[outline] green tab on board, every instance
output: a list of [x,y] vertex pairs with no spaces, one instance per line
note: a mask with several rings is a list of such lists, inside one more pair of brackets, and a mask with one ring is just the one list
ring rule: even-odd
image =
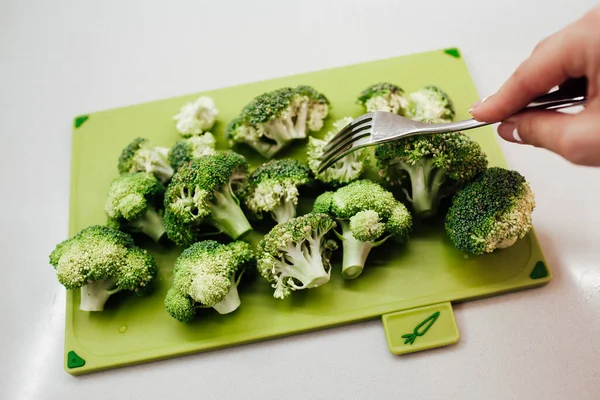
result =
[[67,364],[68,368],[76,368],[81,367],[85,365],[85,360],[77,355],[74,351],[69,351],[67,355]]
[[400,355],[444,346],[456,343],[460,337],[454,316],[451,304],[449,302],[382,315],[382,320],[389,349],[394,354]]

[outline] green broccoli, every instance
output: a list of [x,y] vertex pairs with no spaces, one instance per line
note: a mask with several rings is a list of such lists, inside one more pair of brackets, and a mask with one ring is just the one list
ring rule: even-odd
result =
[[270,160],[257,168],[250,175],[243,196],[245,207],[258,219],[262,219],[264,213],[269,213],[277,223],[282,223],[295,216],[299,193],[298,187],[308,184],[311,178],[308,167],[296,160],[291,159]]
[[318,172],[321,162],[320,158],[324,153],[324,148],[334,136],[350,123],[353,121],[353,117],[345,117],[334,122],[332,130],[327,133],[323,139],[318,139],[314,137],[309,137],[307,148],[307,156],[309,168],[319,181],[337,186],[351,182],[360,178],[364,172],[369,163],[369,154],[366,148],[357,150],[347,155],[322,172]]
[[384,82],[372,85],[363,90],[359,95],[358,99],[358,103],[362,105],[367,112],[380,111],[389,112],[403,116],[408,114],[409,110],[410,104],[402,89],[394,84]]
[[409,108],[406,114],[407,117],[417,121],[439,123],[452,122],[455,116],[455,110],[453,102],[445,92],[436,86],[427,86],[418,91],[410,93],[409,97]]
[[168,162],[168,155],[169,149],[164,147],[155,146],[147,139],[139,137],[135,139],[124,148],[118,160],[118,170],[121,174],[139,172],[144,172],[153,174],[160,182],[164,184],[170,180],[174,172],[171,166]]
[[313,206],[313,212],[328,213],[341,228],[341,233],[335,232],[337,236],[342,242],[343,247],[342,260],[342,276],[347,279],[353,279],[359,276],[362,272],[371,249],[380,245],[392,237],[397,243],[402,243],[409,239],[412,229],[413,223],[411,214],[403,204],[395,199],[394,195],[375,182],[363,179],[351,183],[338,189],[334,192],[325,192],[316,199]]
[[244,188],[247,179],[248,163],[244,157],[232,151],[226,151],[213,155],[208,155],[184,164],[177,170],[167,188],[164,201],[165,212],[164,219],[165,226],[169,239],[181,246],[187,247],[202,238],[205,225],[211,225],[221,232],[235,240],[253,229],[242,210],[237,196]]
[[453,198],[452,203],[446,215],[445,225],[446,233],[451,241],[458,250],[479,255],[512,246],[517,240],[525,237],[532,227],[532,213],[535,207],[535,200],[534,195],[529,185],[521,174],[515,171],[497,167],[491,167],[476,179],[457,192]]
[[[429,217],[436,214],[442,198],[454,194],[459,187],[466,182],[470,181],[485,170],[488,160],[479,143],[462,132],[440,134],[420,135],[385,143],[377,146],[375,150],[380,175],[386,179],[391,185],[400,185],[412,205],[415,215],[422,217]],[[410,193],[405,187],[411,187]]]
[[338,247],[334,240],[327,239],[327,233],[337,225],[327,214],[319,213],[311,213],[290,219],[283,223],[276,225],[259,243],[257,254],[257,266],[261,276],[267,280],[275,290],[273,296],[282,299],[290,295],[292,291],[314,288],[324,285],[330,280],[331,266],[330,261],[331,253]]
[[157,242],[164,235],[165,230],[162,218],[158,211],[162,206],[165,187],[153,175],[142,172],[125,174],[118,177],[111,183],[105,203],[105,211],[108,217],[108,226],[128,232],[142,232]]
[[171,166],[176,170],[185,163],[203,156],[208,155],[216,154],[216,141],[214,135],[208,131],[200,135],[178,140],[169,151],[168,156],[168,160]]
[[232,120],[227,128],[227,136],[231,145],[238,143],[244,143],[253,148],[265,158],[271,158],[294,140],[307,138],[307,131],[318,131],[322,128],[324,119],[328,116],[330,103],[326,97],[309,86],[299,86],[294,88],[286,87],[259,95],[246,105],[242,110],[239,116]]
[[111,295],[124,290],[133,292],[139,296],[146,295],[149,291],[152,283],[158,272],[154,258],[145,250],[135,245],[132,237],[128,234],[106,226],[94,225],[83,229],[71,238],[59,243],[49,256],[51,265],[55,268],[58,281],[68,290],[80,289],[80,309],[84,311],[103,311],[105,304]]
[[197,242],[186,248],[176,260],[173,272],[173,285],[168,291],[164,302],[166,310],[172,317],[181,322],[188,322],[194,319],[197,308],[213,308],[220,314],[227,314],[236,310],[241,303],[237,287],[242,276],[255,257],[249,244],[239,241],[223,244],[213,240]]

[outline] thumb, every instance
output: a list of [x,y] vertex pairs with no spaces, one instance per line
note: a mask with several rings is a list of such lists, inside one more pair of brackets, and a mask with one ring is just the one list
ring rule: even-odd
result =
[[600,120],[598,116],[585,111],[579,114],[567,114],[551,111],[533,111],[520,114],[507,120],[498,127],[498,134],[505,140],[516,143],[526,144],[546,149],[558,154],[567,160],[575,164],[590,166],[600,166]]

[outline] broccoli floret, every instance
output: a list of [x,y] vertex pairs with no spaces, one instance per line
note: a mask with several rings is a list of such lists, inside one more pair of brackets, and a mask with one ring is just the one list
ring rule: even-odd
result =
[[272,160],[260,166],[249,175],[247,187],[243,195],[245,207],[258,219],[262,219],[264,213],[269,213],[278,224],[296,216],[299,192],[298,188],[309,183],[311,177],[309,168],[295,159],[281,159],[279,160]]
[[108,217],[108,225],[129,232],[142,232],[157,242],[165,232],[164,224],[158,210],[162,207],[165,188],[153,175],[142,172],[125,174],[118,177],[111,183],[105,203],[105,211]]
[[247,179],[248,163],[244,157],[232,151],[226,151],[213,155],[209,155],[189,162],[181,166],[174,175],[166,190],[164,203],[165,209],[164,222],[169,239],[181,246],[188,247],[202,237],[205,226],[210,225],[235,240],[251,230],[252,228],[242,210],[237,196],[244,188]]
[[194,101],[187,103],[180,109],[179,113],[173,116],[173,120],[177,121],[176,128],[183,137],[189,137],[194,135],[198,135],[211,129],[214,125],[219,112],[213,99],[207,96],[201,96]]
[[153,146],[148,139],[138,137],[124,148],[118,160],[118,170],[121,174],[139,172],[144,172],[153,174],[163,184],[170,180],[173,174],[173,169],[168,162],[168,155],[169,149],[164,147]]
[[330,261],[331,253],[338,247],[334,240],[327,239],[327,233],[337,225],[327,214],[311,213],[290,219],[283,223],[276,225],[259,243],[257,254],[257,265],[261,276],[267,280],[275,290],[273,296],[282,299],[290,295],[292,291],[314,288],[324,285],[330,280],[331,266]]
[[433,123],[439,123],[452,122],[455,116],[455,109],[452,101],[446,93],[438,87],[432,86],[427,86],[422,89],[412,93],[408,96],[410,105],[408,110],[406,116],[414,120]]
[[214,135],[208,131],[200,135],[191,137],[177,141],[169,151],[168,160],[171,166],[176,170],[182,165],[194,159],[196,159],[206,155],[216,154],[216,141]]
[[68,290],[80,289],[80,309],[84,311],[103,311],[105,304],[111,295],[124,290],[133,292],[137,295],[142,296],[148,293],[152,283],[158,272],[154,258],[145,250],[136,246],[131,235],[106,226],[94,225],[83,229],[71,238],[59,243],[50,255],[50,264],[55,268],[58,281]]
[[517,240],[525,237],[532,227],[532,213],[535,207],[535,200],[533,192],[524,177],[516,171],[495,167],[491,167],[475,180],[469,183],[454,196],[450,207],[446,216],[445,227],[448,237],[458,250],[479,255],[512,246]]
[[176,260],[173,272],[173,285],[168,291],[164,302],[167,312],[175,319],[182,322],[188,322],[194,319],[197,308],[213,308],[220,314],[227,314],[237,310],[241,303],[237,288],[238,284],[244,273],[254,259],[254,254],[249,244],[239,241],[223,244],[213,240],[199,241],[186,248]]
[[299,86],[295,88],[286,87],[259,95],[244,107],[239,116],[232,120],[227,128],[227,136],[231,145],[238,143],[244,143],[253,148],[265,158],[270,158],[295,140],[307,138],[307,131],[319,131],[323,125],[323,120],[328,116],[330,102],[325,96],[309,86]]
[[[471,180],[484,171],[489,161],[478,143],[462,132],[414,136],[378,145],[375,150],[380,175],[386,179],[391,185],[400,185],[406,195],[407,199],[412,205],[414,213],[421,217],[429,217],[436,214],[442,198],[454,194],[461,185]],[[411,187],[410,193],[406,188]]]
[[366,179],[362,179],[351,183],[333,192],[325,192],[316,198],[313,208],[313,212],[323,212],[329,214],[341,228],[341,233],[335,232],[343,244],[342,267],[342,275],[347,279],[353,279],[359,276],[364,269],[366,261],[371,250],[392,238],[398,243],[402,243],[409,239],[413,225],[412,216],[406,207],[400,202],[395,199],[394,195],[377,183]]
[[381,111],[395,113],[403,116],[407,114],[410,106],[409,101],[401,88],[393,84],[384,82],[372,85],[362,91],[358,98],[358,103],[364,106],[366,112]]
[[332,130],[327,133],[323,139],[318,139],[314,137],[309,137],[307,148],[307,156],[309,168],[316,178],[322,182],[337,186],[349,183],[360,178],[368,165],[369,154],[366,149],[359,149],[347,155],[322,172],[318,172],[321,162],[320,158],[324,153],[324,148],[334,136],[350,123],[353,121],[353,117],[346,117],[336,121],[333,125]]

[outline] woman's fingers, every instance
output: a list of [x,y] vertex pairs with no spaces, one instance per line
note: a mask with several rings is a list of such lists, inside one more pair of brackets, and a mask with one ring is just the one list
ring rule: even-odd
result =
[[520,110],[528,104],[536,97],[545,93],[564,82],[567,78],[584,76],[588,72],[586,67],[585,44],[590,41],[589,22],[590,16],[583,20],[571,25],[541,42],[532,53],[517,69],[499,90],[498,92],[475,105],[470,111],[474,118],[480,121],[493,122],[502,121]]
[[600,166],[600,117],[596,114],[587,111],[577,114],[568,114],[550,111],[526,112],[508,120],[498,126],[498,133],[504,139],[511,142],[526,144],[546,149],[556,153],[575,164],[591,166]]

